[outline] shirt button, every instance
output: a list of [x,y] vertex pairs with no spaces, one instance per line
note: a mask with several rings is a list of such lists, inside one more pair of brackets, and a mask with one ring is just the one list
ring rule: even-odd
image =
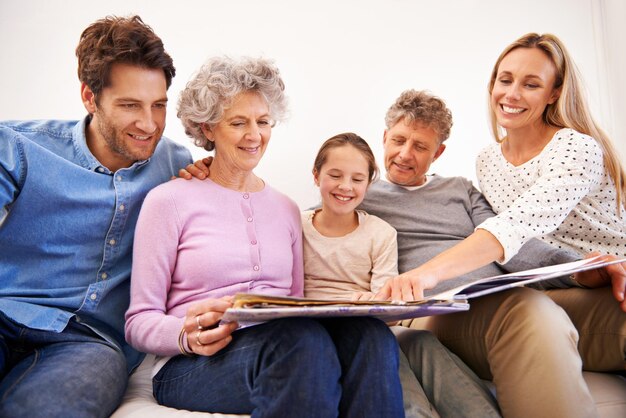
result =
[[116,244],[116,240],[115,239],[111,239],[109,242],[110,245],[112,246]]
[[92,300],[96,300],[97,296],[95,293],[93,293],[90,295],[90,299]]
[[248,222],[252,222],[253,218],[252,217],[248,217],[247,220]]
[[101,167],[98,167],[97,170],[98,172],[103,173],[104,171],[105,170]]
[[244,199],[248,199],[249,198],[249,194],[248,193],[244,193],[243,196]]
[[122,176],[117,176],[117,181],[121,181],[120,182],[123,180]]
[[257,243],[257,241],[256,240],[252,240],[251,243],[252,245],[256,245]]
[[102,273],[101,276],[102,279],[106,279],[108,277],[107,273]]
[[125,205],[123,204],[122,204],[119,206],[119,210],[122,211],[126,210],[125,209]]
[[253,268],[254,271],[258,271],[259,270],[259,266],[257,265],[256,264]]

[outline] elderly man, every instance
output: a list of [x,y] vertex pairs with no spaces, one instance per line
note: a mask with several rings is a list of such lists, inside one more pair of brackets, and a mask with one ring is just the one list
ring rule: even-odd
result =
[[[411,326],[429,329],[480,376],[494,381],[500,407],[504,416],[595,416],[595,406],[581,372],[581,360],[577,349],[578,335],[568,316],[543,292],[527,288],[519,288],[471,300],[470,311],[415,320]],[[386,179],[371,186],[361,208],[384,219],[397,229],[398,237],[399,269],[401,273],[409,272],[465,239],[486,219],[494,215],[488,203],[469,181],[460,177],[446,178],[427,174],[431,164],[443,154],[452,123],[451,114],[442,100],[422,91],[404,91],[387,112],[384,139],[384,164],[387,172]],[[471,277],[483,277],[575,260],[577,256],[557,249],[534,239],[527,244],[507,265],[490,264],[472,273]],[[391,295],[412,299],[412,283],[401,275],[385,288]],[[462,276],[439,283],[424,281],[419,284],[426,294],[454,287],[468,278]],[[552,280],[542,286],[559,287],[579,286],[570,279]]]

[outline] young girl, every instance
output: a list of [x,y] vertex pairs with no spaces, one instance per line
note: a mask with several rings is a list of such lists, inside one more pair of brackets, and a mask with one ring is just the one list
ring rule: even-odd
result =
[[[314,162],[313,173],[315,183],[320,189],[322,208],[302,212],[304,256],[304,292],[306,297],[333,299],[353,299],[368,298],[375,294],[387,279],[397,275],[397,255],[396,232],[389,224],[377,217],[356,209],[363,199],[370,183],[377,177],[378,171],[373,153],[367,143],[355,133],[343,133],[330,138],[322,145]],[[392,327],[407,357],[401,353],[399,370],[407,416],[500,416],[493,398],[476,375],[430,333],[399,327]]]
[[322,145],[315,159],[313,173],[315,183],[320,189],[322,207],[315,210],[303,211],[302,216],[304,243],[305,291],[306,297],[334,299],[351,299],[375,294],[387,279],[397,275],[397,254],[396,231],[388,223],[377,217],[356,209],[363,199],[369,184],[379,175],[371,149],[363,139],[352,133],[344,133],[331,138]]

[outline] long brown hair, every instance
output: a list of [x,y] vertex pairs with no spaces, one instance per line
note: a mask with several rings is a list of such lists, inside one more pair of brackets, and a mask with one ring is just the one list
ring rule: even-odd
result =
[[[561,90],[560,95],[556,102],[547,106],[543,113],[543,120],[545,124],[560,128],[570,128],[587,135],[596,140],[602,149],[605,168],[613,181],[616,188],[617,198],[617,214],[621,217],[622,208],[626,206],[626,175],[617,153],[608,135],[601,129],[592,116],[584,94],[581,78],[575,65],[564,45],[555,35],[545,34],[529,33],[518,39],[505,48],[497,60],[493,68],[489,84],[489,95],[491,96],[496,79],[499,66],[504,57],[512,51],[518,48],[537,48],[544,52],[552,61],[556,69],[556,79],[553,88]],[[490,101],[490,115],[492,132],[497,142],[502,143],[503,137]]]

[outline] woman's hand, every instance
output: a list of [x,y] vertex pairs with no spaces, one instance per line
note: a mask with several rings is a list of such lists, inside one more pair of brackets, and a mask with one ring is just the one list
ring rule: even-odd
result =
[[439,254],[420,266],[388,280],[375,297],[383,300],[406,301],[421,300],[424,296],[424,290],[433,288],[442,281],[460,276],[497,260],[502,260],[504,256],[504,249],[496,237],[486,230],[479,228],[461,242]]
[[209,168],[213,160],[213,156],[209,156],[190,164],[185,168],[179,170],[179,177],[187,180],[191,180],[194,176],[199,179],[204,179],[208,177],[209,173]]
[[193,305],[188,310],[185,318],[184,327],[187,337],[187,345],[192,352],[199,355],[211,356],[219,351],[230,343],[232,339],[231,333],[239,327],[237,323],[220,324],[220,321],[225,311],[232,306],[232,296],[227,296],[217,299],[208,299]]
[[[580,284],[589,288],[595,288],[607,286],[611,286],[614,297],[620,304],[622,310],[626,312],[626,302],[625,298],[626,288],[626,263],[616,263],[597,269],[590,270],[574,274],[574,279]],[[603,261],[608,261],[617,260],[617,257],[610,255],[603,256]],[[599,253],[590,253],[584,258],[589,258],[599,255]]]

